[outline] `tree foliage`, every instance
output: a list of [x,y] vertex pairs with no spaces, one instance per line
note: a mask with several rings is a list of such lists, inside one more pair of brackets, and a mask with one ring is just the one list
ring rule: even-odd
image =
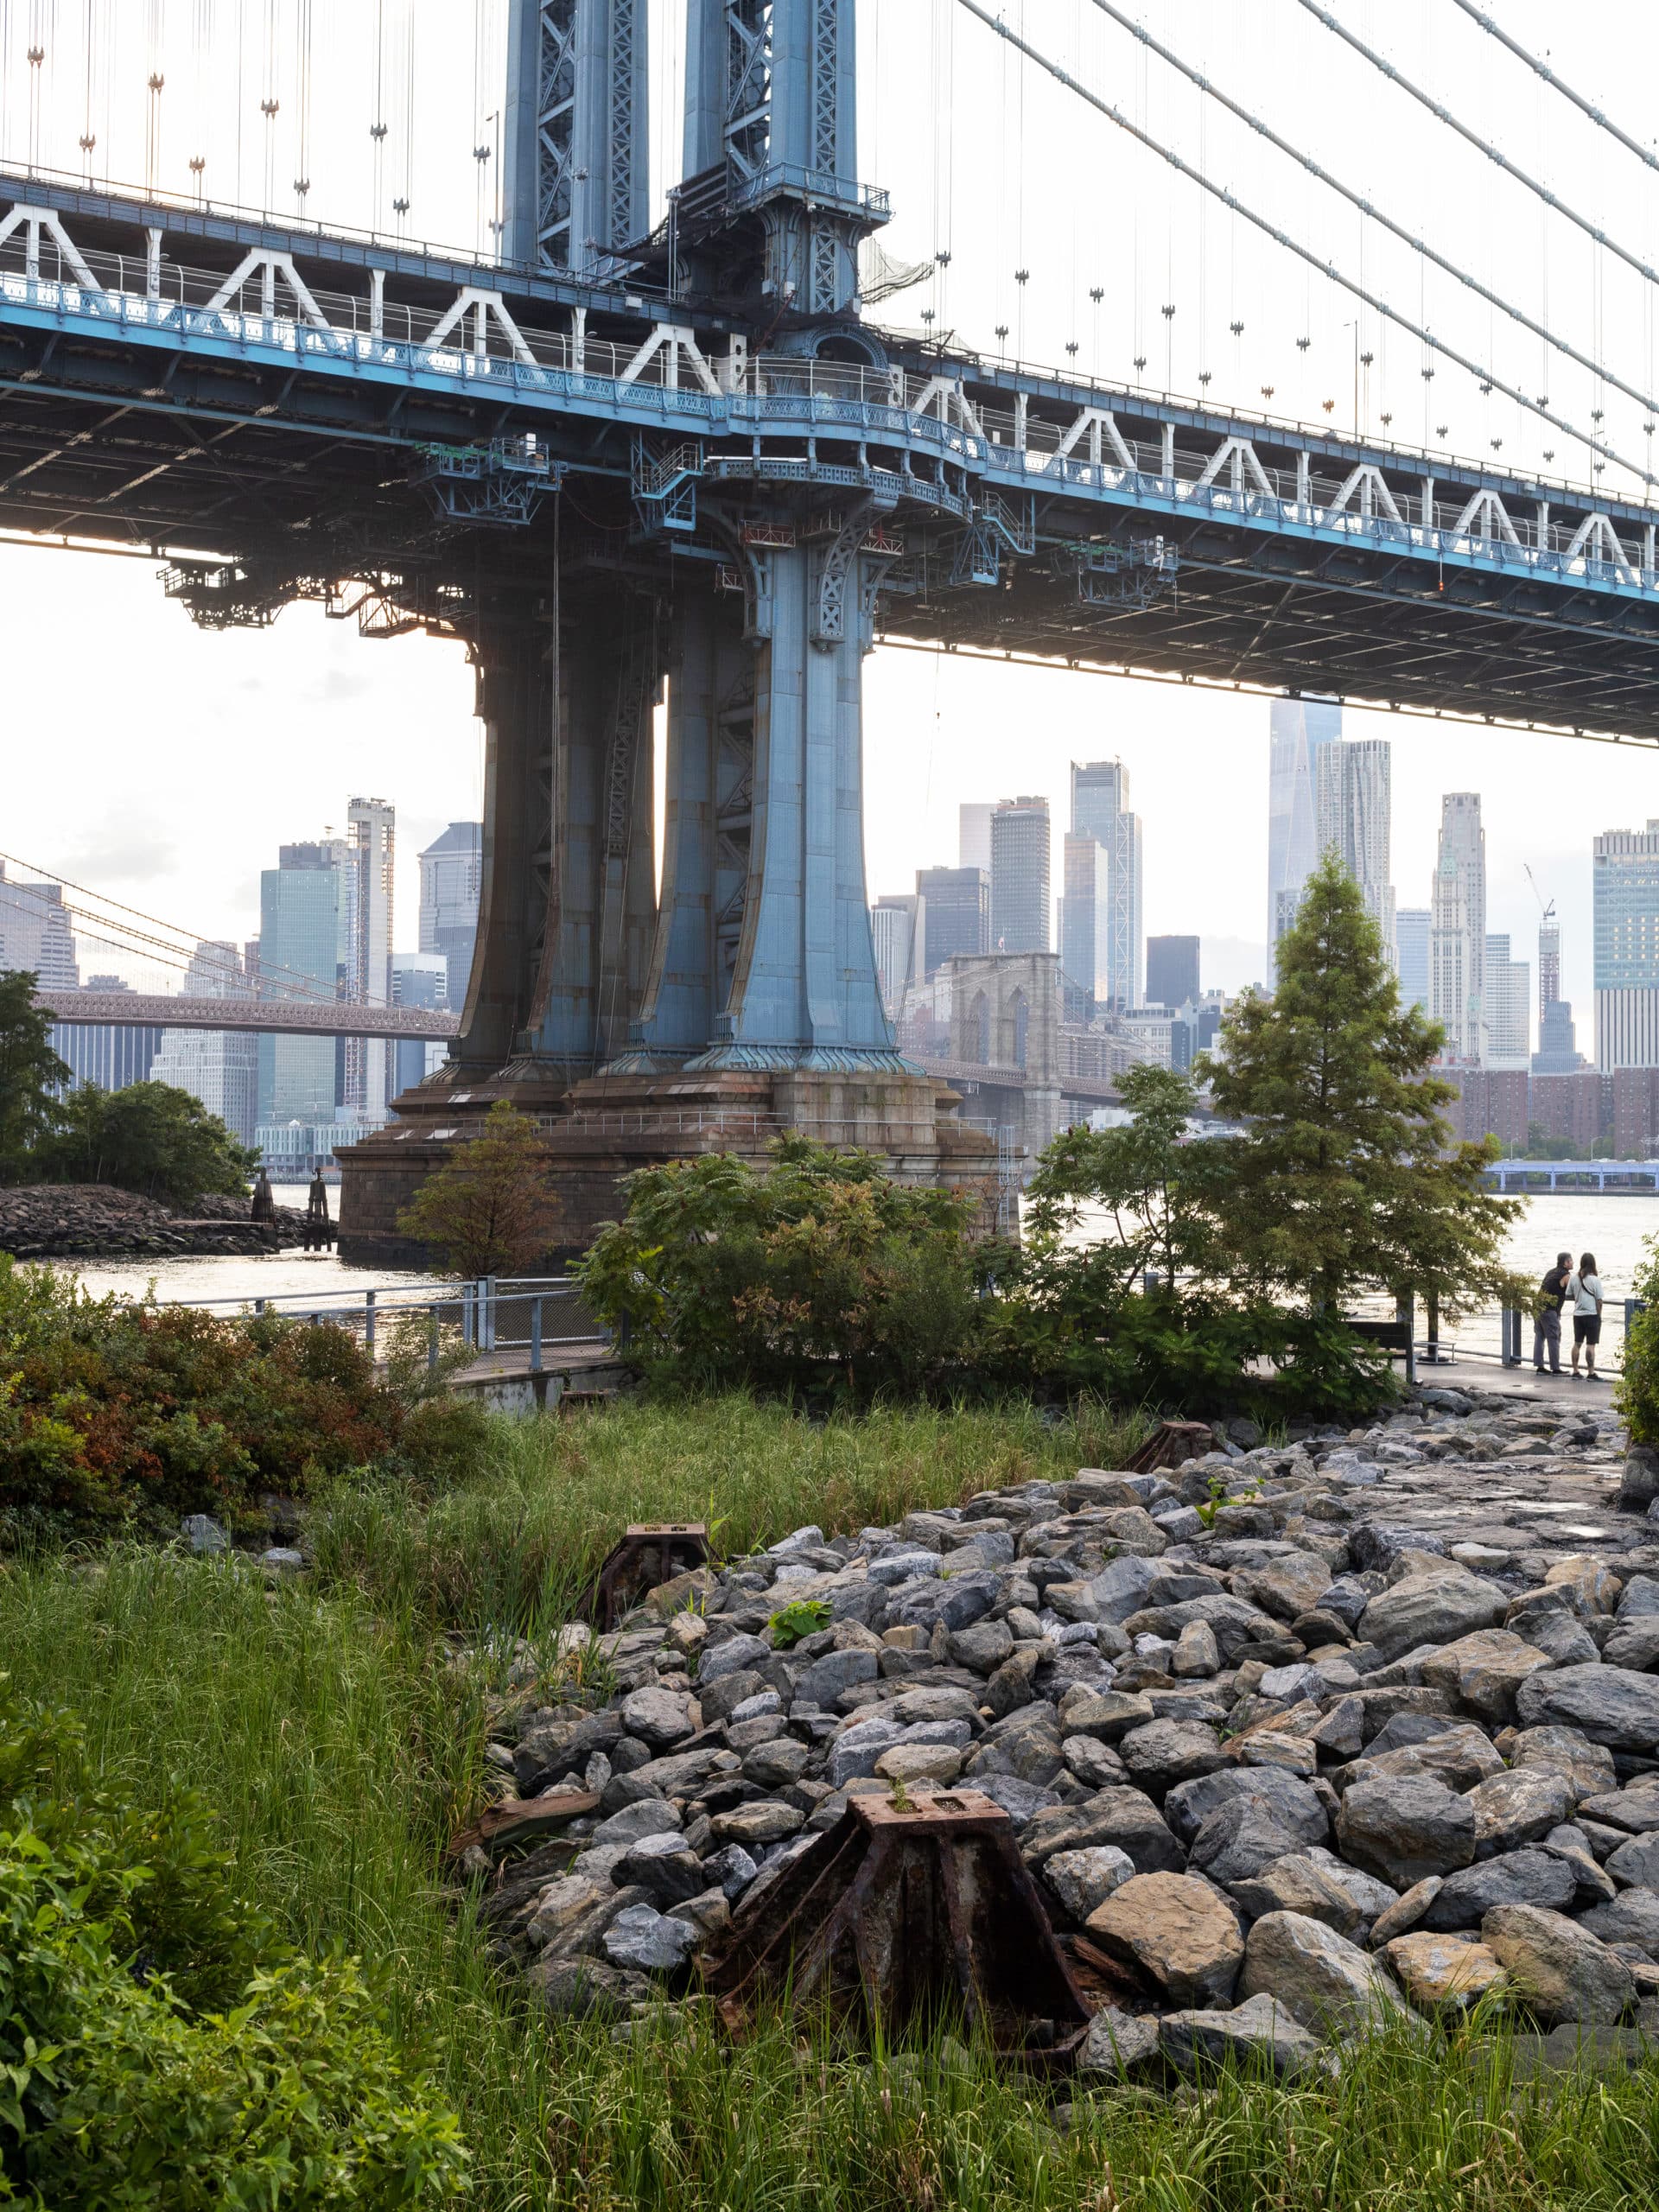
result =
[[601,1228],[580,1269],[589,1302],[614,1327],[627,1326],[636,1357],[659,1377],[701,1386],[743,1385],[767,1391],[842,1388],[864,1397],[886,1387],[923,1391],[960,1366],[976,1325],[975,1254],[967,1236],[974,1202],[954,1192],[902,1185],[887,1176],[872,1154],[834,1152],[805,1138],[779,1139],[764,1170],[732,1154],[711,1154],[630,1175],[625,1219]]
[[1307,882],[1296,923],[1277,948],[1277,984],[1272,1000],[1248,995],[1223,1026],[1218,1056],[1205,1064],[1218,1113],[1245,1124],[1243,1135],[1227,1141],[1217,1192],[1217,1229],[1236,1279],[1288,1296],[1311,1314],[1335,1315],[1358,1294],[1436,1294],[1446,1311],[1482,1298],[1522,1305],[1525,1290],[1501,1261],[1503,1235],[1520,1207],[1485,1189],[1481,1172],[1497,1154],[1494,1141],[1452,1145],[1441,1109],[1456,1093],[1431,1071],[1443,1036],[1414,1006],[1403,1007],[1378,934],[1351,874],[1329,854]]
[[0,1185],[30,1179],[33,1152],[57,1125],[61,1111],[55,1092],[71,1081],[71,1071],[50,1046],[50,1018],[34,1005],[36,976],[25,971],[0,972]]
[[443,1166],[424,1182],[398,1218],[399,1231],[431,1247],[450,1268],[463,1277],[524,1274],[543,1262],[555,1239],[560,1207],[549,1183],[547,1151],[536,1122],[503,1099],[492,1105],[481,1135],[456,1149]]
[[243,1146],[219,1117],[210,1113],[192,1094],[168,1084],[143,1081],[111,1092],[90,1084],[76,1089],[63,1101],[54,1128],[36,1142],[29,1163],[33,1180],[112,1185],[173,1206],[209,1194],[245,1194],[258,1164],[257,1151]]

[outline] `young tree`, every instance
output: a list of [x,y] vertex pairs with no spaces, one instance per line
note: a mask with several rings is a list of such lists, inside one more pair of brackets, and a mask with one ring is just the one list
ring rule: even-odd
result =
[[1218,1058],[1203,1064],[1219,1112],[1248,1126],[1224,1147],[1226,1173],[1217,1185],[1220,1231],[1242,1279],[1293,1294],[1314,1315],[1338,1315],[1344,1300],[1362,1292],[1436,1294],[1447,1309],[1480,1296],[1523,1305],[1530,1293],[1502,1263],[1502,1239],[1520,1206],[1484,1189],[1481,1170],[1497,1154],[1495,1141],[1453,1145],[1440,1109],[1456,1091],[1430,1071],[1443,1034],[1414,1007],[1402,1007],[1376,925],[1365,912],[1357,884],[1333,854],[1328,855],[1307,882],[1297,922],[1277,948],[1278,982],[1273,999],[1248,996],[1224,1026]]
[[455,1272],[464,1277],[525,1273],[543,1260],[553,1240],[559,1205],[547,1182],[548,1154],[536,1123],[504,1099],[492,1105],[482,1135],[457,1148],[445,1165],[424,1183],[397,1219],[400,1231],[432,1247]]
[[145,1081],[111,1093],[91,1084],[77,1089],[64,1102],[56,1128],[35,1147],[32,1166],[39,1180],[110,1184],[175,1206],[207,1194],[244,1194],[257,1166],[258,1153],[242,1145],[219,1117],[209,1113],[192,1094],[168,1084]]
[[36,976],[26,971],[0,972],[0,1184],[21,1181],[32,1172],[30,1154],[57,1124],[62,1110],[54,1091],[71,1080],[71,1071],[50,1046],[50,1018],[34,1006]]
[[1197,1106],[1195,1086],[1185,1073],[1145,1064],[1130,1070],[1118,1082],[1119,1095],[1132,1117],[1124,1126],[1100,1130],[1078,1126],[1063,1132],[1046,1148],[1027,1191],[1026,1240],[1032,1252],[1076,1248],[1084,1236],[1097,1262],[1096,1293],[1111,1301],[1134,1291],[1147,1270],[1155,1270],[1166,1283],[1207,1279],[1216,1265],[1214,1146],[1189,1140],[1188,1125]]

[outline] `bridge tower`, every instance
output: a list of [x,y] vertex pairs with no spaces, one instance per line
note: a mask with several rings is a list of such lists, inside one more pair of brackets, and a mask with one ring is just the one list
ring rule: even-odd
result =
[[[883,524],[899,493],[842,465],[780,483],[729,452],[708,459],[703,442],[633,435],[630,557],[593,565],[578,525],[561,515],[537,563],[481,599],[469,633],[486,744],[481,923],[461,1033],[447,1070],[399,1103],[397,1128],[353,1148],[342,1206],[343,1243],[385,1253],[393,1206],[384,1192],[430,1161],[439,1119],[450,1136],[497,1095],[546,1116],[575,1244],[615,1205],[615,1176],[628,1167],[696,1148],[686,1134],[746,1128],[756,1149],[782,1125],[872,1147],[917,1180],[989,1170],[985,1140],[948,1119],[954,1095],[899,1057],[878,989],[868,906],[862,835],[862,662],[873,642],[876,594],[900,542]],[[886,214],[883,196],[857,182],[854,0],[688,0],[683,177],[660,232],[647,238],[645,0],[512,0],[504,257],[560,274],[645,272],[670,298],[718,302],[733,323],[721,384],[741,386],[764,346],[771,376],[826,359],[884,373],[884,352],[859,321],[859,245]],[[666,686],[669,724],[660,899],[653,855],[652,710]]]

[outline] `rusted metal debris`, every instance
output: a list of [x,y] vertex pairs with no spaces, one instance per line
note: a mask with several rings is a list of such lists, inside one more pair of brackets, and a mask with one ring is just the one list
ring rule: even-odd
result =
[[486,1808],[474,1824],[456,1834],[449,1847],[451,1857],[458,1859],[474,1845],[493,1854],[510,1845],[549,1833],[574,1819],[599,1809],[600,1796],[591,1791],[553,1790],[534,1799],[506,1798]]
[[730,1931],[708,1961],[706,1978],[728,2028],[741,2034],[766,2001],[825,2002],[838,2018],[879,2016],[887,2033],[957,2012],[969,2029],[986,2026],[998,2051],[1049,2069],[1070,2063],[1090,2013],[1058,1946],[1035,1883],[1017,1851],[1010,1817],[988,1797],[969,1788],[914,1796],[902,1805],[879,1795],[852,1797],[842,1817],[738,1910]]
[[707,1529],[702,1522],[669,1524],[631,1524],[600,1567],[590,1600],[589,1613],[600,1632],[610,1630],[648,1592],[680,1573],[703,1565],[710,1556]]
[[1205,1423],[1164,1421],[1127,1459],[1128,1471],[1136,1473],[1149,1473],[1160,1469],[1179,1465],[1188,1459],[1199,1458],[1217,1448],[1215,1432]]

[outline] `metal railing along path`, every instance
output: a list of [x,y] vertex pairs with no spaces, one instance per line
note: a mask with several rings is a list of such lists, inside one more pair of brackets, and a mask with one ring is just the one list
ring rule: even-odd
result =
[[531,1374],[543,1372],[550,1353],[608,1348],[613,1336],[581,1306],[581,1284],[567,1276],[511,1278],[487,1276],[466,1281],[381,1283],[319,1298],[316,1293],[162,1300],[164,1306],[204,1310],[227,1318],[239,1314],[273,1315],[306,1325],[341,1328],[362,1341],[371,1359],[382,1359],[395,1336],[412,1323],[423,1324],[429,1369],[436,1370],[446,1343],[484,1354],[526,1350]]

